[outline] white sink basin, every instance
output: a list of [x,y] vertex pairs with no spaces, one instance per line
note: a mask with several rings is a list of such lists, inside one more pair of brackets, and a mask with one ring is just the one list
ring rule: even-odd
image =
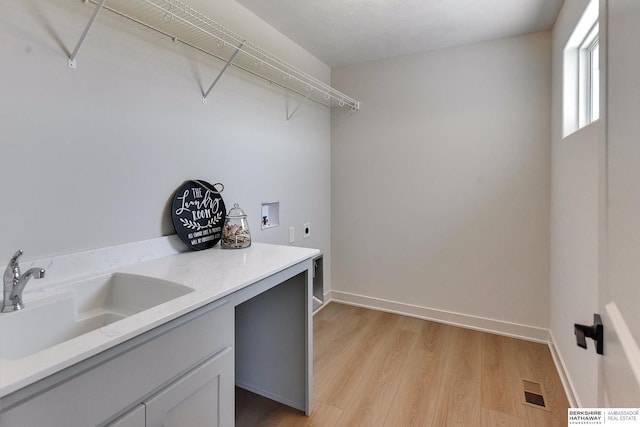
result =
[[147,277],[116,273],[75,282],[61,287],[54,294],[29,299],[29,293],[24,296],[25,307],[22,311],[0,314],[0,337],[2,341],[0,348],[0,359],[11,360],[18,359],[43,350],[156,306],[192,292],[188,287]]

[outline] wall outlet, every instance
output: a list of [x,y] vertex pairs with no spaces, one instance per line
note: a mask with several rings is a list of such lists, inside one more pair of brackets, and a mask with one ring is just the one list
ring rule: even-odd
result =
[[294,243],[295,241],[295,227],[291,226],[290,228],[289,226],[289,243]]
[[311,235],[311,223],[309,222],[307,222],[303,224],[303,238],[309,238]]

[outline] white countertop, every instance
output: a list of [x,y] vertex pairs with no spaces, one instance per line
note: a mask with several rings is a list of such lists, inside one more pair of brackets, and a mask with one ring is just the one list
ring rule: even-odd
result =
[[[116,247],[45,260],[35,261],[23,268],[38,265],[47,268],[47,282],[35,288],[31,295],[38,295],[72,279],[69,273],[72,269],[87,277],[90,270],[95,276],[115,272],[139,275],[168,281],[193,288],[193,292],[121,320],[42,351],[17,360],[0,360],[0,397],[4,396],[176,318],[226,296],[273,274],[320,254],[320,250],[296,247],[254,243],[249,248],[224,250],[217,247],[203,251],[177,253],[167,241],[171,237],[144,242],[144,256],[138,253],[141,246],[130,244],[120,250]],[[25,290],[24,301],[28,310],[30,293]],[[90,265],[96,260],[100,260],[101,265]],[[56,271],[61,282],[55,280]],[[72,265],[82,265],[76,269]]]

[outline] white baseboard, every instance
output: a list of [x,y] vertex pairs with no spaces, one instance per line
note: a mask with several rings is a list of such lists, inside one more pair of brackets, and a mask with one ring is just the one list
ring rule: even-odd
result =
[[582,406],[578,400],[574,387],[563,359],[561,353],[558,352],[554,335],[550,330],[549,332],[550,338],[549,347],[552,357],[561,381],[563,385],[570,407],[574,408]]
[[[333,290],[329,292],[331,301],[414,317],[482,331],[549,344],[550,336],[548,329],[468,315],[436,309],[408,304],[354,294]],[[325,300],[325,305],[330,301]]]

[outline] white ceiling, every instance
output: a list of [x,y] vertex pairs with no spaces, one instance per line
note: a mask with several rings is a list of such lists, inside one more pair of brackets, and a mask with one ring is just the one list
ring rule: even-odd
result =
[[564,0],[235,0],[330,66],[351,64],[430,50],[530,33],[550,29],[553,25]]

